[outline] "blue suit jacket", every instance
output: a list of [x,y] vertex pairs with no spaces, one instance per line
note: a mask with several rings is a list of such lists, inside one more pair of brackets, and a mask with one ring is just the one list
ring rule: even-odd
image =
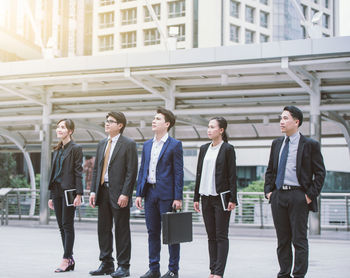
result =
[[[156,190],[158,191],[161,200],[183,200],[183,151],[181,142],[169,136],[163,146],[158,159],[156,170]],[[141,164],[138,177],[136,195],[138,197],[143,197],[146,195],[148,187],[146,186],[149,168],[152,145],[153,145],[153,139],[144,142],[142,154]]]

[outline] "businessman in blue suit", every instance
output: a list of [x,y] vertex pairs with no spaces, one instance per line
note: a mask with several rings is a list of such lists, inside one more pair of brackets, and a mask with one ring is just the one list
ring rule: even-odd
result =
[[[143,148],[141,163],[138,178],[135,204],[137,208],[142,209],[142,198],[144,198],[144,202],[146,222],[148,233],[149,257],[149,271],[139,278],[158,278],[161,276],[160,271],[160,257],[161,241],[160,237],[161,229],[161,214],[171,211],[173,206],[177,209],[181,209],[182,205],[183,191],[183,151],[181,142],[169,136],[168,132],[175,123],[175,117],[172,112],[163,108],[159,108],[152,122],[152,130],[154,133],[154,138],[145,142]],[[179,244],[168,245],[169,253],[169,259],[168,272],[160,278],[178,278],[180,248]]]

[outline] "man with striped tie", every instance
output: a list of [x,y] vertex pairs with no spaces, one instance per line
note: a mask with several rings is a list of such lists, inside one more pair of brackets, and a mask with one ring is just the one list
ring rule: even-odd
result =
[[[100,141],[97,148],[89,201],[91,207],[98,206],[98,237],[100,250],[100,254],[99,258],[102,263],[98,269],[90,272],[92,276],[110,274],[114,278],[130,276],[129,268],[130,266],[131,244],[130,231],[130,206],[132,198],[133,189],[136,182],[138,163],[136,144],[133,140],[122,135],[126,124],[126,118],[122,112],[111,112],[107,114],[105,124],[105,131],[108,135],[108,137]],[[113,221],[115,228],[115,239],[118,268],[114,272],[114,258],[112,257],[113,247]]]
[[[272,213],[277,236],[278,243],[277,252],[280,269],[277,278],[291,278],[291,271],[294,278],[304,278],[307,272],[308,266],[308,251],[307,226],[309,210],[316,212],[318,209],[317,198],[322,188],[326,173],[320,148],[319,142],[304,136],[298,131],[303,121],[303,115],[300,109],[294,106],[286,106],[283,111],[280,118],[280,127],[285,136],[275,139],[272,144],[268,166],[265,176],[265,184],[264,189],[265,195],[271,204]],[[295,249],[294,260],[294,267],[292,272],[293,257],[292,248],[292,243]]]

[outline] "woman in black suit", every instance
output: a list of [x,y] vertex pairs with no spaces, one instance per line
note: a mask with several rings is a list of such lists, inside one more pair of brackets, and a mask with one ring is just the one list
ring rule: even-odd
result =
[[[196,181],[194,196],[194,209],[200,213],[199,201],[201,197],[202,201],[202,211],[208,238],[208,244],[210,263],[210,273],[209,278],[222,278],[224,273],[229,247],[228,233],[230,216],[237,203],[237,196],[235,151],[233,146],[228,143],[226,134],[227,122],[223,117],[214,117],[209,121],[207,134],[211,142],[201,146],[198,159]],[[229,202],[225,211],[221,200],[220,193],[229,191]]]
[[[48,204],[49,208],[55,211],[57,221],[61,235],[64,250],[63,259],[60,266],[54,272],[64,272],[74,270],[75,262],[73,258],[74,232],[74,221],[75,207],[80,206],[81,202],[81,197],[83,193],[82,176],[82,159],[83,155],[81,146],[77,145],[72,139],[72,135],[74,131],[74,122],[69,119],[62,119],[57,124],[56,133],[59,140],[58,144],[54,149],[49,183],[50,197]],[[67,206],[65,198],[64,191],[69,189],[76,189],[76,196],[73,203],[73,206]]]

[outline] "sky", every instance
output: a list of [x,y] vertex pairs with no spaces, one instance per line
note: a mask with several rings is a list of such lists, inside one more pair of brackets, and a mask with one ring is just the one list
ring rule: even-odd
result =
[[339,5],[340,15],[340,31],[339,29],[340,36],[350,36],[350,0],[340,0]]

